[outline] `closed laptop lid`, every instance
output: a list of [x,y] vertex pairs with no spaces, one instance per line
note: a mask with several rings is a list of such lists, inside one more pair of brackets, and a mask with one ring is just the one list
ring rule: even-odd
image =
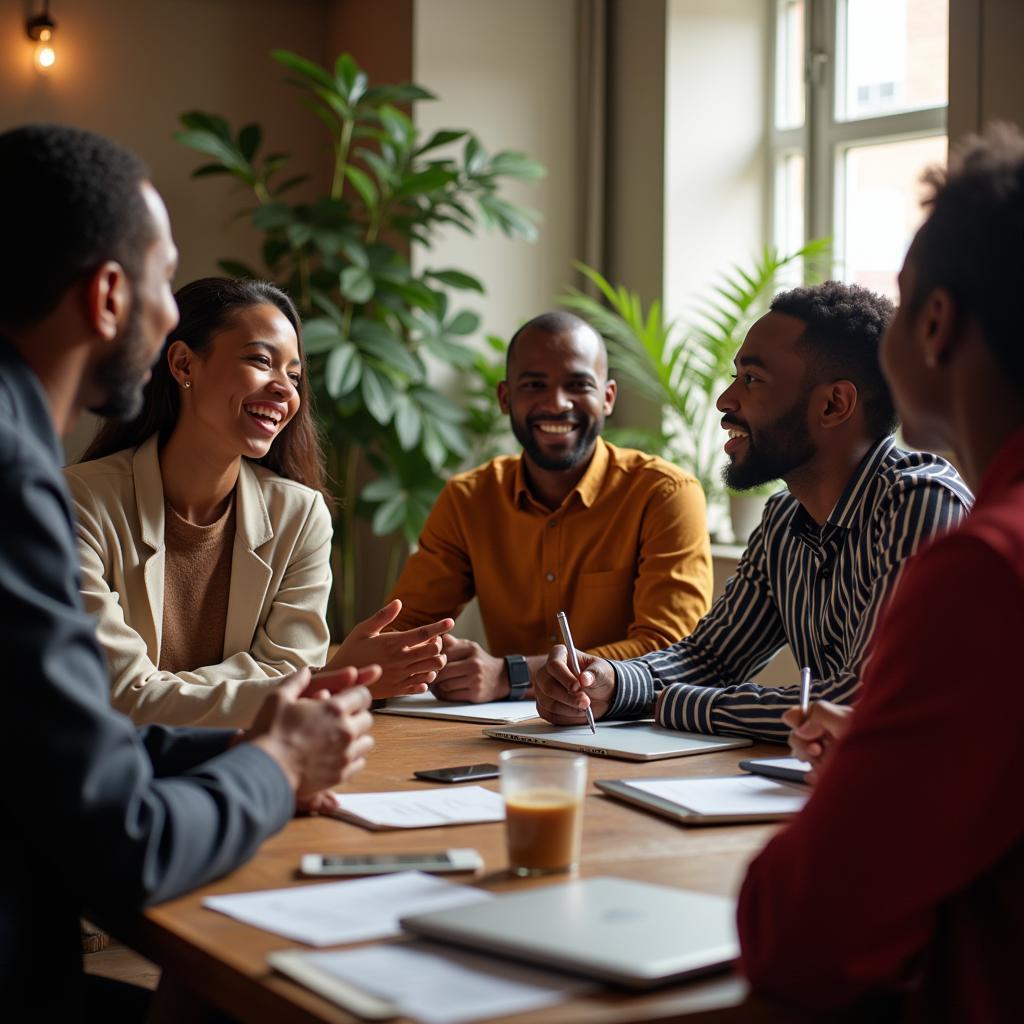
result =
[[479,950],[486,950],[640,989],[725,967],[738,956],[733,899],[611,877],[598,877],[503,895],[484,903],[403,918],[400,925],[414,934]]
[[753,742],[743,737],[702,735],[663,728],[649,721],[598,722],[595,735],[586,725],[561,727],[545,722],[534,722],[512,726],[489,726],[483,732],[491,738],[549,746],[602,756],[618,757],[629,760],[653,760],[748,746]]

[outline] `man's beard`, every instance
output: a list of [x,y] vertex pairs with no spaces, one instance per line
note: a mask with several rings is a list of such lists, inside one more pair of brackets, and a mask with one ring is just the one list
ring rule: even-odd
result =
[[114,353],[96,370],[96,382],[106,397],[102,403],[90,410],[101,417],[132,420],[141,412],[144,402],[145,371],[153,365],[153,361],[146,361],[148,349],[140,327],[141,321],[141,304],[132,302],[120,343]]
[[[557,471],[571,469],[589,455],[593,445],[604,426],[604,418],[600,417],[588,421],[568,416],[561,417],[541,416],[530,418],[523,424],[514,417],[510,417],[513,433],[531,460],[541,469]],[[557,456],[546,454],[541,448],[534,435],[532,427],[535,422],[569,422],[578,423],[581,428],[578,441],[572,448]]]
[[[745,458],[741,461],[732,461],[723,469],[722,478],[727,487],[741,492],[784,477],[810,460],[817,453],[807,426],[807,395],[798,399],[792,408],[771,427],[758,430],[756,444],[753,433],[748,433]],[[749,431],[749,428],[726,416],[723,420]]]

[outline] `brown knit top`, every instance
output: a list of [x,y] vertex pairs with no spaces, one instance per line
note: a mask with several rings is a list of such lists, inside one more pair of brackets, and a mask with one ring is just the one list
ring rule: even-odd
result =
[[159,669],[174,672],[193,670],[222,661],[236,524],[234,491],[224,512],[213,524],[203,527],[183,518],[165,501],[165,551],[163,619]]

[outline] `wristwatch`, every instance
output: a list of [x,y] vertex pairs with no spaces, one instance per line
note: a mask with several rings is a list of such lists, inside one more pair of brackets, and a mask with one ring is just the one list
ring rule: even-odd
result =
[[530,675],[526,658],[520,655],[511,655],[504,658],[510,688],[505,700],[516,701],[524,700],[530,684]]

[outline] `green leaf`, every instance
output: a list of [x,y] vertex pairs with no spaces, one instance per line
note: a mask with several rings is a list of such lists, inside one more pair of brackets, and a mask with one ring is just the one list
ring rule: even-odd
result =
[[432,469],[436,472],[442,468],[447,458],[447,448],[430,420],[424,419],[422,426],[422,433],[421,448]]
[[344,341],[328,355],[325,368],[325,387],[332,397],[339,398],[351,393],[359,383],[363,370],[361,357],[355,344],[349,341]]
[[441,419],[456,423],[464,422],[466,418],[465,411],[449,399],[428,387],[417,387],[410,389],[409,394],[417,404],[434,418]]
[[416,381],[422,378],[422,368],[414,356],[400,339],[383,324],[359,316],[352,321],[352,336],[359,344],[363,352],[376,358],[381,362],[398,370]]
[[345,320],[342,312],[330,296],[318,287],[311,285],[310,290],[312,305],[325,314],[340,328],[345,326]]
[[395,107],[388,105],[382,105],[378,112],[382,123],[390,138],[402,149],[408,146],[415,134],[415,130],[409,118]]
[[456,315],[445,327],[445,333],[463,336],[471,334],[476,331],[480,323],[480,316],[476,313],[464,310]]
[[423,343],[428,350],[443,362],[448,363],[459,368],[467,368],[473,365],[475,354],[469,347],[451,339],[443,335],[428,335],[423,338]]
[[421,155],[442,146],[459,140],[469,134],[464,130],[440,130],[433,133],[433,134],[427,142],[414,151],[414,155]]
[[373,278],[365,268],[353,265],[342,271],[339,278],[339,284],[342,294],[352,302],[361,303],[367,303],[373,296],[375,287]]
[[361,383],[361,391],[367,410],[374,419],[382,425],[386,425],[393,417],[395,395],[393,386],[386,376],[370,367],[364,365]]
[[483,284],[476,278],[466,273],[451,269],[439,271],[426,270],[425,275],[451,287],[464,290],[474,290],[484,294]]
[[523,153],[514,151],[501,151],[491,158],[489,169],[489,174],[506,176],[529,182],[540,180],[546,176],[547,171],[544,165]]
[[406,516],[406,499],[404,494],[396,494],[386,500],[378,506],[374,513],[372,521],[372,528],[374,533],[379,536],[385,536],[393,532],[404,524]]
[[199,111],[191,111],[180,115],[180,120],[185,129],[201,132],[208,132],[229,143],[232,141],[229,125],[224,117]]
[[335,84],[333,77],[324,68],[312,61],[287,50],[278,49],[271,52],[271,56],[274,60],[311,82],[330,90],[334,90]]
[[218,265],[223,272],[230,277],[246,279],[259,279],[263,276],[247,264],[237,260],[225,259],[218,261]]
[[261,230],[273,230],[287,226],[294,221],[294,215],[291,208],[287,204],[280,202],[273,202],[262,205],[254,214],[252,220],[253,226]]
[[399,442],[404,451],[408,451],[414,448],[420,439],[421,431],[421,417],[419,409],[413,401],[404,393],[397,397],[394,423]]
[[366,207],[372,211],[376,208],[378,199],[377,190],[371,178],[365,172],[350,164],[345,167],[345,175],[356,190]]
[[346,95],[351,89],[359,74],[359,68],[357,63],[350,53],[345,52],[337,58],[334,67],[334,77],[340,91]]
[[440,166],[435,166],[404,178],[400,182],[394,192],[395,198],[407,198],[413,196],[431,193],[443,189],[457,178],[457,174]]
[[229,174],[233,173],[231,169],[218,162],[213,164],[206,164],[201,166],[192,172],[191,177],[196,178],[221,174]]
[[401,483],[394,476],[381,476],[367,483],[360,493],[360,498],[368,502],[379,502],[393,496],[401,490]]
[[251,172],[250,167],[231,141],[225,141],[218,136],[206,131],[185,131],[175,133],[175,139],[181,144],[215,158],[234,172]]
[[357,151],[357,155],[371,167],[375,174],[382,191],[388,191],[393,188],[396,177],[394,169],[378,153],[362,148]]
[[464,167],[468,175],[473,176],[481,172],[486,165],[487,155],[476,136],[470,135],[467,141],[464,152]]
[[449,451],[461,457],[468,455],[469,449],[462,431],[454,424],[444,420],[438,419],[432,421],[432,425]]
[[262,136],[262,131],[259,123],[251,123],[246,125],[240,130],[238,138],[238,148],[247,161],[251,162],[259,147]]
[[344,341],[338,324],[329,318],[313,318],[305,321],[303,325],[303,342],[307,354],[314,354],[328,351]]
[[384,102],[402,104],[423,100],[436,99],[436,95],[417,85],[410,83],[396,85],[383,85],[373,87],[367,90],[363,101],[371,105],[377,105]]
[[294,249],[299,249],[312,239],[314,229],[310,224],[299,222],[295,222],[285,226],[285,234],[289,242]]

